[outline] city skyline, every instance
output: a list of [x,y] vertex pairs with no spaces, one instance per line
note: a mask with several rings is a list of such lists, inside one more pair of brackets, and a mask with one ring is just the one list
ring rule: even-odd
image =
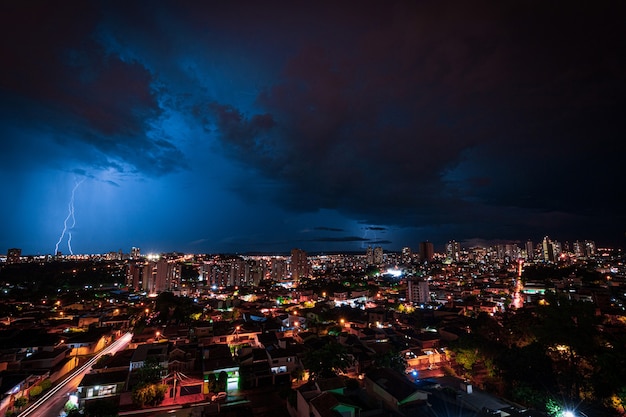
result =
[[622,29],[626,6],[620,3],[590,4],[527,2],[520,4],[397,1],[391,2],[224,2],[65,2],[61,4],[37,1],[2,5],[1,48],[5,63],[0,80],[0,178],[2,185],[0,247],[21,248],[24,254],[101,253],[138,246],[145,252],[224,253],[287,252],[296,247],[309,252],[364,251],[369,245],[395,251],[430,240],[438,249],[452,239],[466,247],[482,244],[539,242],[545,235],[559,241],[592,240],[599,246],[622,248],[626,243],[621,142],[626,133],[622,119],[626,94],[626,35]]

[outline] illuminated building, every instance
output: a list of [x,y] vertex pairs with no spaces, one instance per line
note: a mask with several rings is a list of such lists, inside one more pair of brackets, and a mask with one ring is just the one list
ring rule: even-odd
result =
[[291,270],[291,276],[294,281],[298,281],[302,278],[308,277],[309,273],[309,266],[306,251],[299,249],[292,249],[291,254],[290,266]]
[[408,284],[406,297],[408,302],[415,304],[424,304],[430,301],[430,294],[429,289],[428,282],[423,279],[413,278],[408,280],[407,284]]
[[142,283],[141,279],[142,275],[142,265],[137,263],[132,262],[128,264],[126,274],[126,282],[128,287],[134,291],[139,291],[142,287]]
[[381,247],[375,247],[373,252],[373,256],[374,264],[378,265],[382,264],[384,259],[383,254],[383,248]]
[[425,242],[421,242],[420,245],[420,257],[422,262],[431,262],[434,256],[434,250],[432,242],[427,241]]
[[446,247],[446,251],[447,257],[451,260],[456,262],[459,261],[460,251],[460,243],[453,240],[447,243]]
[[280,281],[285,279],[286,275],[287,268],[285,259],[273,257],[270,262],[270,276],[271,280],[276,281]]
[[366,250],[366,261],[367,265],[373,265],[374,263],[374,254],[373,250],[371,246],[368,246]]
[[156,261],[148,261],[143,265],[142,280],[143,289],[151,294],[157,294],[161,292],[170,290],[174,288],[178,287],[180,279],[180,265],[173,261],[163,258]]
[[585,247],[585,256],[590,257],[591,257],[595,256],[596,252],[596,246],[594,241],[589,241],[587,240],[586,239],[584,249]]
[[542,243],[543,259],[547,262],[554,262],[555,260],[555,251],[554,244],[547,236],[543,239]]
[[526,254],[526,258],[529,260],[533,260],[535,256],[534,249],[534,245],[532,241],[530,240],[528,240],[525,245]]
[[411,263],[412,261],[412,252],[410,247],[403,247],[402,250],[402,256],[401,254],[402,259],[402,263],[407,264]]
[[17,248],[10,248],[12,249],[8,249],[6,261],[7,264],[16,264],[21,262],[21,249]]

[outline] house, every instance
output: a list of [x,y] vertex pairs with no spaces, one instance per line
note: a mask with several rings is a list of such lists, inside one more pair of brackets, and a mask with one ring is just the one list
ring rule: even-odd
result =
[[203,378],[205,382],[205,386],[203,390],[205,394],[209,393],[208,385],[209,375],[214,375],[216,379],[222,371],[228,375],[227,382],[227,390],[233,390],[239,388],[239,366],[234,360],[229,346],[225,344],[216,344],[202,347],[202,366]]
[[103,349],[112,342],[113,338],[112,328],[108,327],[100,327],[96,328],[92,328],[86,332],[78,332],[67,336],[64,342],[66,346],[72,349],[71,355],[75,357],[97,353]]
[[120,370],[107,372],[93,372],[85,375],[79,384],[78,389],[79,403],[82,409],[87,401],[106,398],[119,397],[125,388],[129,373],[128,369],[124,370]]
[[160,332],[160,328],[154,327],[147,327],[140,333],[134,333],[130,345],[129,343],[129,348],[133,349],[137,347],[142,344],[155,342],[157,337],[157,333]]
[[271,347],[266,349],[267,359],[274,378],[274,383],[286,378],[287,382],[291,380],[290,375],[296,368],[302,369],[302,365],[298,356],[297,355],[297,350],[289,348]]
[[39,384],[49,377],[49,372],[10,372],[4,371],[0,373],[0,415],[4,415],[7,408],[11,407],[16,399],[22,397],[28,398],[32,387]]
[[396,413],[401,416],[407,416],[411,415],[415,408],[419,408],[427,404],[429,392],[418,389],[416,384],[412,382],[403,375],[388,368],[378,368],[367,373],[364,381],[367,394],[381,402],[383,407]]
[[421,349],[415,348],[413,349],[409,349],[401,352],[406,361],[407,366],[407,370],[419,371],[428,369],[437,368],[447,363],[447,355],[443,349]]
[[168,371],[171,372],[177,371],[182,372],[187,372],[195,370],[198,363],[197,359],[199,355],[199,346],[196,344],[179,344],[175,345],[172,345],[168,354]]
[[262,348],[252,348],[248,347],[242,349],[238,357],[238,361],[240,365],[240,374],[241,382],[240,386],[248,388],[257,387],[274,383],[274,375],[271,370],[268,360],[266,349]]
[[46,369],[50,369],[56,366],[69,356],[70,350],[64,347],[60,347],[50,351],[46,350],[35,353],[25,358],[21,362],[21,370]]
[[159,365],[165,369],[168,369],[168,349],[169,345],[166,343],[154,343],[152,344],[146,344],[140,345],[135,349],[130,362],[130,370],[131,372],[144,366],[145,363],[148,358],[154,359]]
[[361,408],[357,405],[349,398],[343,395],[345,388],[345,384],[343,378],[336,378],[324,379],[307,383],[296,389],[296,396],[294,400],[288,402],[287,408],[291,417],[336,417],[340,416],[347,417],[355,417],[360,415]]

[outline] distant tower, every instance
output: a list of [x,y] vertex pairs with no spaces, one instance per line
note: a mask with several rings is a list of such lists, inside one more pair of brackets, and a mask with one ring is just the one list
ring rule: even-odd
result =
[[580,241],[575,241],[573,244],[573,251],[576,257],[580,257],[581,258],[585,256],[584,247],[583,243],[579,242]]
[[290,265],[291,267],[291,275],[293,280],[297,282],[302,278],[308,277],[309,273],[308,259],[305,251],[300,249],[292,249],[291,254],[291,261]]
[[406,297],[408,302],[416,304],[422,304],[426,303],[430,301],[430,296],[428,284],[426,280],[418,278],[413,278],[408,280],[408,284]]
[[371,246],[368,246],[366,250],[366,264],[369,265],[373,265],[374,263],[374,252]]
[[434,256],[434,250],[432,242],[427,241],[425,242],[421,242],[420,245],[420,256],[422,261],[431,262]]
[[8,249],[6,263],[9,264],[16,264],[21,262],[21,249],[17,248],[10,248],[12,249]]
[[280,281],[285,279],[287,274],[286,271],[287,269],[285,260],[281,258],[281,259],[273,257],[270,262],[270,269],[271,271],[270,276],[273,281]]
[[130,252],[131,259],[132,259],[136,260],[140,258],[140,248],[136,247],[132,247],[131,250],[131,254]]
[[381,247],[375,247],[373,253],[374,260],[374,264],[379,265],[383,263],[383,258],[384,260],[383,253],[383,248]]
[[533,242],[530,240],[528,240],[525,245],[526,255],[527,259],[529,260],[533,260],[534,258],[534,247],[535,249]]
[[410,264],[412,261],[412,252],[410,247],[403,247],[402,250],[402,263],[405,264]]
[[585,240],[585,256],[590,257],[591,257],[595,256],[596,252],[596,245],[594,241]]
[[138,291],[141,289],[142,265],[137,263],[132,262],[128,264],[126,272],[126,283],[130,290],[134,291]]
[[446,251],[447,257],[453,261],[458,262],[460,257],[460,244],[454,240],[452,240],[447,243],[446,247]]
[[553,242],[546,236],[543,240],[542,243],[543,259],[547,262],[554,262],[555,260],[555,250]]

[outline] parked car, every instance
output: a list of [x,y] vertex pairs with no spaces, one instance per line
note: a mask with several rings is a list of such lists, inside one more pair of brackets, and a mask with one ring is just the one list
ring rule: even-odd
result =
[[225,392],[219,392],[211,397],[211,401],[222,401],[226,399],[227,397],[227,393]]

